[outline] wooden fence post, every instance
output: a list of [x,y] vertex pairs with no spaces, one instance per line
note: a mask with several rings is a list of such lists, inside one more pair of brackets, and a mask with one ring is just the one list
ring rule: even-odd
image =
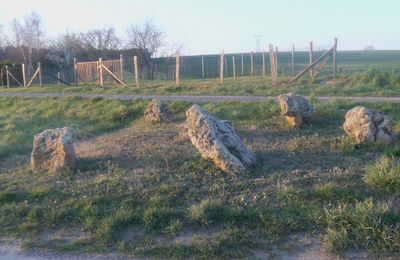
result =
[[276,63],[275,65],[276,60],[274,50],[274,48],[272,44],[270,44],[269,47],[270,60],[271,72],[271,80],[274,85],[276,82]]
[[176,52],[176,86],[179,86],[180,84],[180,61],[179,52]]
[[122,82],[124,79],[124,69],[123,58],[123,54],[120,54],[120,77]]
[[205,78],[205,71],[204,60],[204,56],[201,57],[202,65],[202,79],[204,82]]
[[74,66],[74,80],[76,86],[78,84],[77,69],[77,59],[75,58],[73,58]]
[[244,56],[245,55],[241,54],[241,72],[242,78],[244,75]]
[[57,84],[60,85],[61,74],[59,71],[57,74],[58,81]]
[[220,55],[220,84],[224,84],[224,51],[223,49]]
[[265,49],[263,49],[262,54],[262,74],[265,79],[266,74],[266,70],[265,57]]
[[[310,41],[309,54],[309,64],[310,66],[313,62],[313,43],[314,42]],[[310,71],[310,78],[314,77],[313,76],[313,69],[311,66]]]
[[333,58],[333,77],[336,78],[337,76],[337,38],[335,38],[334,41]]
[[137,56],[134,56],[134,74],[136,87],[140,86],[139,85],[138,76],[138,61]]
[[41,88],[42,86],[42,73],[41,64],[39,61],[38,65],[39,77],[39,84]]
[[5,66],[6,70],[6,74],[7,88],[11,87],[10,86],[10,84],[9,73],[8,66],[7,65]]
[[276,66],[275,71],[275,80],[277,80],[278,76],[278,66],[279,68],[278,63],[279,65],[278,58],[278,48],[276,45],[275,50],[274,56],[275,60],[275,68]]
[[254,68],[253,55],[253,51],[251,51],[250,54],[250,74],[253,78],[254,74]]
[[99,62],[98,60],[99,66],[99,76],[100,86],[103,86],[103,69],[102,58],[99,58]]
[[233,74],[233,78],[236,78],[236,69],[235,60],[235,56],[232,56],[232,62]]
[[292,74],[294,74],[295,66],[295,46],[293,43],[292,48],[292,53],[291,66]]
[[25,65],[23,62],[22,67],[22,72],[23,82],[23,86],[26,87],[26,72]]

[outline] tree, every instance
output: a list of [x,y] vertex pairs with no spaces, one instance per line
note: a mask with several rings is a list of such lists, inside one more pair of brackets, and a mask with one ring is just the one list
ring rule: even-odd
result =
[[44,44],[44,32],[42,28],[42,22],[40,17],[37,13],[33,12],[28,16],[24,18],[22,25],[15,17],[10,26],[10,31],[8,39],[8,43],[20,49],[21,55],[23,60],[27,67],[28,77],[33,71],[33,55],[35,50],[36,58],[37,58],[39,54],[39,50]]
[[363,49],[366,51],[374,51],[375,49],[376,48],[372,45],[368,45]]
[[152,19],[148,19],[144,23],[137,25],[130,24],[127,30],[127,38],[129,47],[136,48],[141,52],[141,56],[146,58],[142,61],[148,70],[148,74],[152,79],[154,76],[154,64],[151,59],[157,56],[157,52],[161,46],[163,46],[165,36],[163,31],[158,28],[157,27]]
[[106,28],[92,30],[86,33],[81,34],[80,36],[83,43],[83,48],[89,52],[89,59],[95,59],[101,57],[106,58],[107,54],[107,51],[112,50],[119,49],[121,45],[121,41],[116,34],[115,28],[111,27],[104,27]]
[[51,62],[55,64],[60,68],[66,68],[72,64],[74,57],[78,57],[83,60],[88,59],[86,51],[84,49],[84,44],[82,39],[80,35],[76,33],[72,33],[66,32],[65,34],[61,35],[53,41],[49,47],[49,52],[47,57]]

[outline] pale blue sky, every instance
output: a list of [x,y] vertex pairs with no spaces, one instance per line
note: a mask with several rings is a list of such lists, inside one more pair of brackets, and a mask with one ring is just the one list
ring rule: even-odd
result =
[[42,17],[48,36],[54,36],[67,30],[79,32],[108,25],[114,25],[122,37],[129,23],[139,23],[150,17],[167,33],[167,43],[183,43],[185,54],[195,54],[218,53],[222,48],[227,52],[242,52],[256,49],[254,34],[262,34],[262,46],[266,47],[268,43],[274,43],[282,50],[288,50],[293,42],[299,49],[306,49],[309,41],[313,39],[315,47],[326,48],[332,44],[334,36],[339,38],[339,49],[344,50],[362,49],[367,45],[372,44],[377,49],[400,49],[400,0],[254,0],[237,1],[231,0],[85,0],[0,0],[0,24],[7,26],[13,17],[22,18],[34,10]]

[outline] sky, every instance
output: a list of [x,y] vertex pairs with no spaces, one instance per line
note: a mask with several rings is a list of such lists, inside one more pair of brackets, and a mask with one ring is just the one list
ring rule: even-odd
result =
[[41,16],[47,36],[54,37],[67,31],[84,32],[88,30],[105,26],[114,26],[120,36],[124,35],[129,24],[141,23],[147,19],[152,18],[158,27],[166,33],[165,43],[183,45],[183,54],[199,54],[218,53],[223,49],[228,53],[253,51],[257,48],[255,35],[261,35],[261,48],[267,49],[269,43],[275,44],[281,50],[290,50],[293,43],[300,50],[306,50],[310,40],[314,41],[314,49],[321,48],[325,49],[333,45],[333,38],[338,37],[338,50],[361,50],[368,45],[372,45],[377,49],[400,49],[400,0],[236,0],[88,0],[0,0],[0,24],[5,30],[13,18],[21,19],[35,11]]

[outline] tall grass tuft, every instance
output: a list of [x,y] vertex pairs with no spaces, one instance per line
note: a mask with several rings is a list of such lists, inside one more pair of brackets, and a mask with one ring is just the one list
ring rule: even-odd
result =
[[394,157],[382,156],[372,165],[368,166],[366,169],[366,173],[363,178],[364,182],[368,185],[375,189],[391,193],[400,194],[400,162]]

